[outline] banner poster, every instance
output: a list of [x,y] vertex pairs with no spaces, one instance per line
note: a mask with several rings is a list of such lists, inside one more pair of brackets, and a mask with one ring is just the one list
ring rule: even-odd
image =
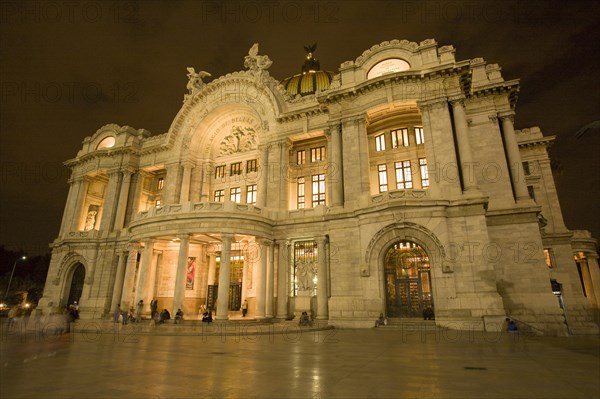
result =
[[187,267],[186,282],[186,290],[192,290],[194,289],[194,285],[196,266],[196,257],[188,257]]

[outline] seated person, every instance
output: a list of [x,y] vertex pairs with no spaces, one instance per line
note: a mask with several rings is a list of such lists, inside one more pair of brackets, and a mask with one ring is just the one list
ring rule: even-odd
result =
[[212,311],[209,309],[203,313],[202,322],[206,322],[209,323],[213,321],[212,316]]
[[170,318],[170,314],[167,309],[163,309],[163,310],[160,314],[160,319],[159,323],[164,323],[165,320],[169,320]]
[[387,320],[384,316],[383,313],[380,313],[379,317],[375,322],[375,327],[387,325]]
[[178,310],[175,315],[175,324],[181,323],[181,322],[183,318],[183,313],[181,309],[179,307]]
[[310,326],[312,323],[306,311],[303,311],[301,315],[299,321],[299,326]]
[[518,329],[516,324],[513,320],[507,319],[507,331],[510,333],[514,333],[518,332]]
[[426,320],[433,320],[434,318],[434,313],[432,308],[430,307],[428,307],[423,310],[423,319]]

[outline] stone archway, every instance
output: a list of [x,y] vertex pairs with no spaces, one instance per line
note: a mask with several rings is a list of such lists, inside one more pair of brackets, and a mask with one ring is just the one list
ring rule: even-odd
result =
[[79,304],[83,291],[85,279],[85,266],[81,263],[76,263],[72,268],[68,276],[69,281],[65,281],[65,288],[66,288],[64,297],[66,300],[66,305],[72,305],[76,303]]
[[426,314],[433,314],[433,299],[430,264],[429,258],[426,251],[419,244],[406,240],[399,240],[391,245],[386,251],[383,263],[386,306],[386,316],[391,317],[420,317]]

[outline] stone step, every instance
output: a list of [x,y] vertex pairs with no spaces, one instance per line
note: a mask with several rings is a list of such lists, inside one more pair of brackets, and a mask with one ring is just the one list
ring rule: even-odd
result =
[[417,318],[388,318],[388,323],[384,326],[380,326],[377,328],[400,329],[407,331],[434,331],[444,329],[444,328],[437,326],[435,320],[425,320]]

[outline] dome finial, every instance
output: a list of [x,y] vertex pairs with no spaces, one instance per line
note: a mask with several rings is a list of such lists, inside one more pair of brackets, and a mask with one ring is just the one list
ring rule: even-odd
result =
[[314,58],[313,54],[316,50],[317,46],[316,42],[312,45],[304,46],[306,53],[306,59],[302,68],[302,73],[304,74],[310,72],[315,72],[320,70],[320,64],[318,60]]

